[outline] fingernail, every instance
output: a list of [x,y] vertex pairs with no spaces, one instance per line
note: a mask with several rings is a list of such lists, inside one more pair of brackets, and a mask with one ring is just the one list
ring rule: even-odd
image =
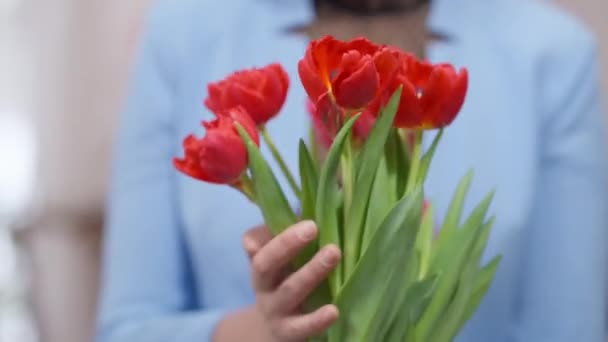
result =
[[258,247],[257,242],[250,238],[245,238],[243,242],[245,250],[249,252],[253,252],[257,251]]
[[301,222],[296,232],[296,236],[303,241],[309,241],[313,239],[316,235],[317,228],[316,227],[315,223],[311,221],[306,221],[308,222]]
[[323,312],[324,319],[328,320],[332,320],[338,317],[339,316],[339,312],[337,308],[335,306],[331,305],[324,308],[324,314]]
[[325,248],[322,252],[321,259],[321,263],[325,266],[329,267],[334,266],[338,259],[338,257],[337,253],[330,248]]

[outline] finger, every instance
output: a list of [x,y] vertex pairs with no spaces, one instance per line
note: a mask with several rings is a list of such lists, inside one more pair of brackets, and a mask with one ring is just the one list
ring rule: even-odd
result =
[[252,261],[252,268],[253,286],[256,291],[270,291],[274,289],[277,283],[278,276],[284,269],[301,250],[316,237],[317,233],[316,225],[311,221],[303,221],[289,227],[282,233],[275,237],[256,253]]
[[290,313],[302,304],[302,303],[319,284],[325,279],[338,263],[341,257],[341,253],[338,247],[334,245],[328,245],[321,249],[310,261],[280,284],[276,291],[276,295],[272,299],[271,305],[269,309],[271,313]]
[[249,258],[253,258],[254,255],[265,245],[270,241],[273,237],[269,229],[265,225],[261,225],[253,228],[249,230],[244,234],[243,239],[243,246]]
[[311,313],[295,316],[291,316],[278,321],[273,330],[280,340],[291,341],[298,341],[305,340],[312,337],[317,336],[325,332],[339,317],[339,312],[336,306],[331,304],[328,304]]

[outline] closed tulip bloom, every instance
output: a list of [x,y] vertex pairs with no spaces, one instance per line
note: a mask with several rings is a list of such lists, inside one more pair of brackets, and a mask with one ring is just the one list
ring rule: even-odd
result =
[[395,127],[410,129],[431,129],[444,127],[452,123],[463,106],[468,86],[468,71],[464,68],[457,71],[451,64],[436,64],[420,61],[409,55],[403,54],[401,67],[390,91],[396,90],[398,86],[403,86],[403,90],[395,121]]
[[228,110],[237,106],[242,106],[251,117],[257,126],[261,126],[265,124],[279,113],[286,99],[287,93],[289,86],[289,78],[287,73],[281,65],[275,63],[262,68],[256,68],[238,71],[232,74],[223,80],[208,85],[208,96],[203,103],[213,112],[216,113]]
[[234,124],[239,123],[258,145],[259,137],[255,124],[244,109],[239,106],[228,111],[219,112],[215,120],[201,123],[207,129],[204,137],[199,139],[193,135],[186,137],[183,143],[184,159],[174,158],[174,166],[180,171],[189,176],[202,181],[219,184],[236,184],[248,165],[248,157],[246,148]]

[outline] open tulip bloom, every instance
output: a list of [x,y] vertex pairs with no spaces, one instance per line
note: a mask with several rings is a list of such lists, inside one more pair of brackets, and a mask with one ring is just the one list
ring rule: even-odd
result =
[[[386,341],[391,342],[451,342],[475,311],[489,287],[500,261],[499,255],[487,264],[480,265],[494,219],[486,217],[494,193],[489,193],[467,218],[461,218],[465,197],[472,180],[472,172],[465,175],[456,189],[437,236],[434,232],[433,206],[424,200],[424,182],[443,131],[456,117],[466,98],[468,77],[466,69],[457,70],[450,64],[432,64],[392,47],[376,45],[364,38],[341,42],[330,36],[311,42],[298,68],[302,84],[308,95],[312,132],[309,146],[301,139],[299,147],[299,181],[289,170],[265,128],[265,123],[278,114],[285,100],[289,85],[287,73],[278,63],[262,68],[239,71],[219,82],[210,85],[205,105],[216,114],[216,120],[202,123],[207,130],[202,140],[190,135],[184,142],[185,158],[173,160],[177,170],[202,181],[229,185],[240,191],[259,207],[270,230],[276,234],[300,220],[313,219],[319,227],[319,238],[297,258],[294,268],[302,266],[324,245],[335,244],[343,250],[343,258],[329,278],[309,297],[305,310],[311,310],[332,302],[340,308],[340,319],[324,334],[313,341],[342,342]],[[299,199],[300,211],[294,213],[272,169],[259,151],[260,133],[292,189]],[[422,132],[433,129],[439,130],[429,148],[422,152]]]

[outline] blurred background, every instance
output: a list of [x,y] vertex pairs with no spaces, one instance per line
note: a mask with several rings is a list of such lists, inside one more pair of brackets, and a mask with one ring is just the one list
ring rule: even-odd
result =
[[[100,242],[112,139],[117,115],[122,103],[127,75],[149,0],[104,0],[0,0],[0,342],[82,342],[91,340],[98,282]],[[604,0],[558,0],[557,3],[581,18],[596,34],[601,44],[604,89],[608,89],[608,2]]]

